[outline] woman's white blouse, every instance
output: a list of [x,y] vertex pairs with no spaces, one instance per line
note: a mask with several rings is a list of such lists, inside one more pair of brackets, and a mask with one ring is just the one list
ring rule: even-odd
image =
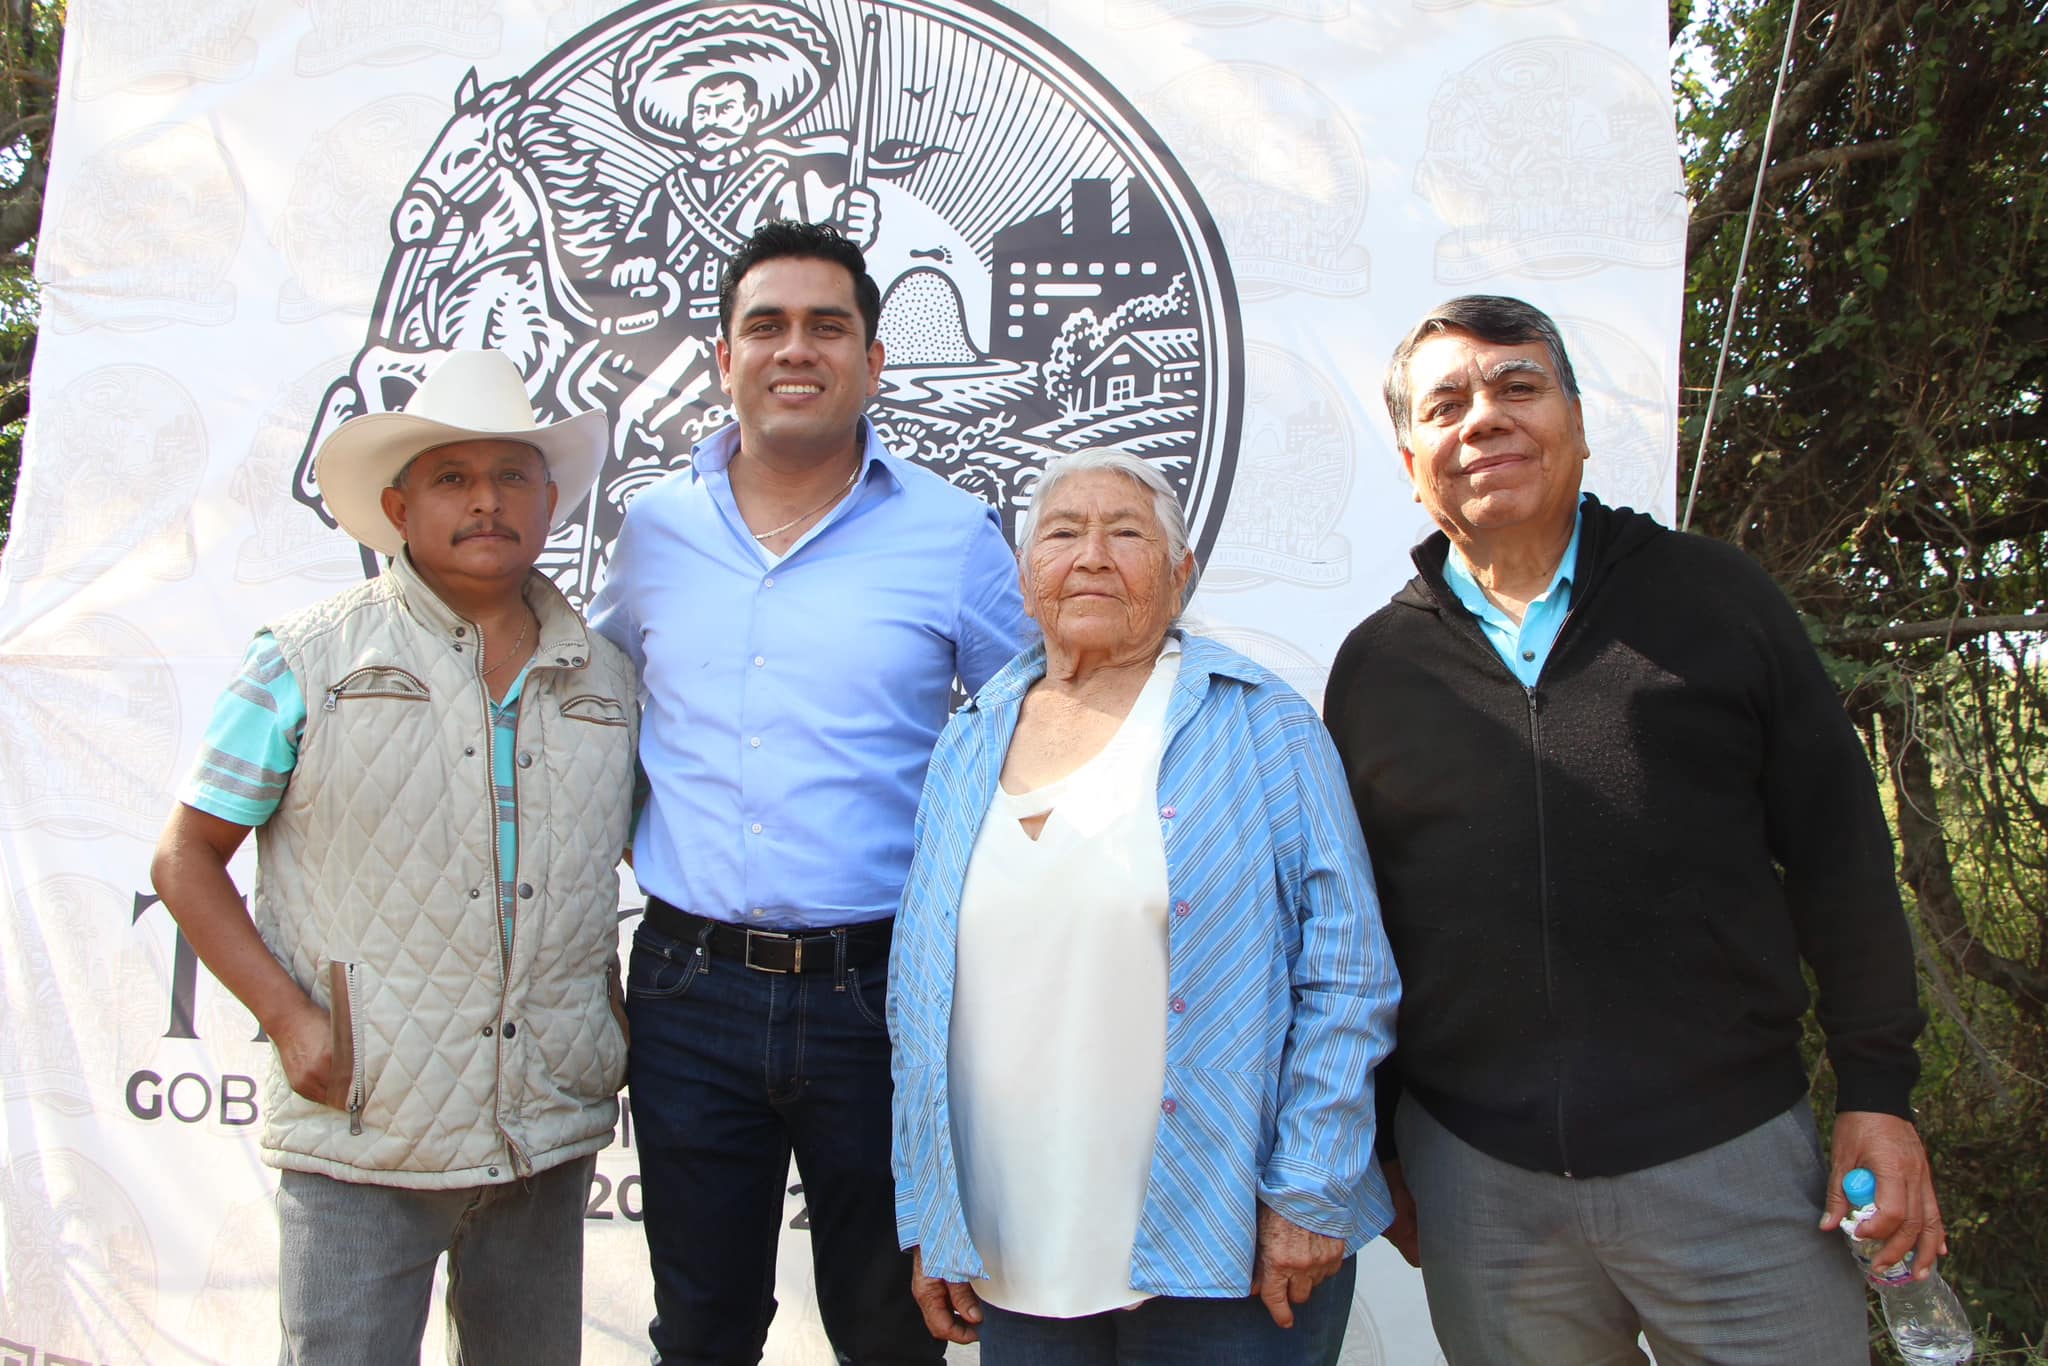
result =
[[[1180,644],[1170,637],[1150,678],[1110,743],[1071,774],[1029,793],[996,791],[968,864],[959,913],[955,994],[948,1062],[954,1148],[968,1230],[989,1274],[976,1291],[1001,1308],[1040,1316],[1073,1317],[1128,1306],[1147,1297],[1131,1287],[1130,1264],[1160,1117],[1168,995],[1167,870],[1156,799],[1167,708],[1180,662]],[[1036,841],[1019,823],[1049,813]]]

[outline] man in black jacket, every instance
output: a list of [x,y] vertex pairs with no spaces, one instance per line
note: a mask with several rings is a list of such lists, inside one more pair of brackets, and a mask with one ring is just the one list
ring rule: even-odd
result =
[[[1931,1176],[1909,1107],[1922,1017],[1886,827],[1866,759],[1798,619],[1769,578],[1739,551],[1580,494],[1586,444],[1576,382],[1553,321],[1520,300],[1468,295],[1436,309],[1395,350],[1385,395],[1416,497],[1441,529],[1413,552],[1419,575],[1348,637],[1329,678],[1325,715],[1349,774],[1404,988],[1394,1057],[1377,1073],[1397,1221],[1386,1234],[1424,1274],[1437,1335],[1451,1363],[1639,1362],[1639,1331],[1660,1362],[1864,1364],[1867,1340],[1860,1282],[1837,1234],[1843,1172],[1864,1165],[1878,1175],[1880,1266],[1911,1252],[1923,1272],[1945,1248]],[[1812,968],[1839,1097],[1831,1169],[1821,1155],[1798,1044],[1808,997],[1800,960]]]

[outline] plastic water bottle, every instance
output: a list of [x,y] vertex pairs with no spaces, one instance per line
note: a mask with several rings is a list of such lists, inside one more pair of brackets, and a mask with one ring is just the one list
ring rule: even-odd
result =
[[1881,1271],[1873,1263],[1882,1241],[1857,1237],[1857,1226],[1875,1212],[1876,1181],[1870,1170],[1856,1167],[1843,1177],[1843,1193],[1853,1209],[1840,1225],[1869,1284],[1878,1292],[1889,1332],[1902,1358],[1909,1363],[1956,1363],[1969,1361],[1975,1349],[1969,1323],[1954,1293],[1937,1271],[1923,1281],[1912,1280],[1913,1251],[1909,1250],[1898,1264]]

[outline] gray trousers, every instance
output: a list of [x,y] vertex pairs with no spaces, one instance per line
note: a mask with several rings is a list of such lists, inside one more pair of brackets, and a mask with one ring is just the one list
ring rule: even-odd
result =
[[528,1180],[435,1192],[346,1182],[308,1173],[283,1171],[279,1184],[281,1366],[401,1366],[418,1362],[437,1260],[448,1254],[447,1359],[451,1366],[560,1366],[580,1360],[582,1324],[583,1222],[595,1155],[552,1167]]
[[1596,1366],[1644,1362],[1637,1335],[1646,1337],[1659,1366],[1869,1366],[1865,1289],[1840,1234],[1818,1230],[1828,1172],[1809,1105],[1804,1101],[1750,1132],[1694,1155],[1616,1178],[1575,1178],[1528,1171],[1487,1157],[1450,1133],[1411,1097],[1404,1097],[1395,1120],[1403,1173],[1416,1201],[1424,1279],[1433,1327],[1450,1366]]

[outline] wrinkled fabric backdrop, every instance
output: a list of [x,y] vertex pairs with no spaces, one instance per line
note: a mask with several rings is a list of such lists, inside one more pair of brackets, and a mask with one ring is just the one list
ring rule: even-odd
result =
[[[1014,8],[962,0],[598,4],[590,0],[72,0],[40,258],[44,314],[24,468],[0,588],[0,1366],[274,1360],[274,1174],[256,1158],[258,1084],[268,1053],[249,1014],[203,973],[148,887],[149,851],[219,691],[259,622],[361,579],[363,556],[325,520],[305,459],[317,437],[352,414],[401,406],[434,354],[488,343],[515,354],[545,414],[603,405],[614,419],[614,450],[593,499],[550,544],[543,566],[580,602],[595,588],[624,504],[726,416],[709,353],[705,282],[762,205],[872,204],[889,368],[871,414],[895,447],[1016,516],[1047,457],[1109,443],[1159,463],[1187,502],[1206,568],[1190,619],[1318,699],[1337,643],[1402,581],[1425,522],[1408,491],[1377,391],[1388,350],[1420,311],[1455,292],[1522,294],[1559,317],[1585,389],[1590,485],[1609,501],[1671,514],[1684,220],[1661,0],[1023,0]],[[631,1129],[623,1124],[589,1204],[586,1359],[644,1361],[649,1298]],[[1419,1279],[1381,1242],[1363,1256],[1346,1363],[1435,1362]],[[707,202],[684,121],[690,83],[723,69],[752,79],[762,108],[732,196]],[[802,1195],[793,1172],[771,1362],[829,1362],[810,1290]],[[685,223],[672,255],[635,237],[637,223]],[[614,269],[639,257],[652,285],[613,287]]]

